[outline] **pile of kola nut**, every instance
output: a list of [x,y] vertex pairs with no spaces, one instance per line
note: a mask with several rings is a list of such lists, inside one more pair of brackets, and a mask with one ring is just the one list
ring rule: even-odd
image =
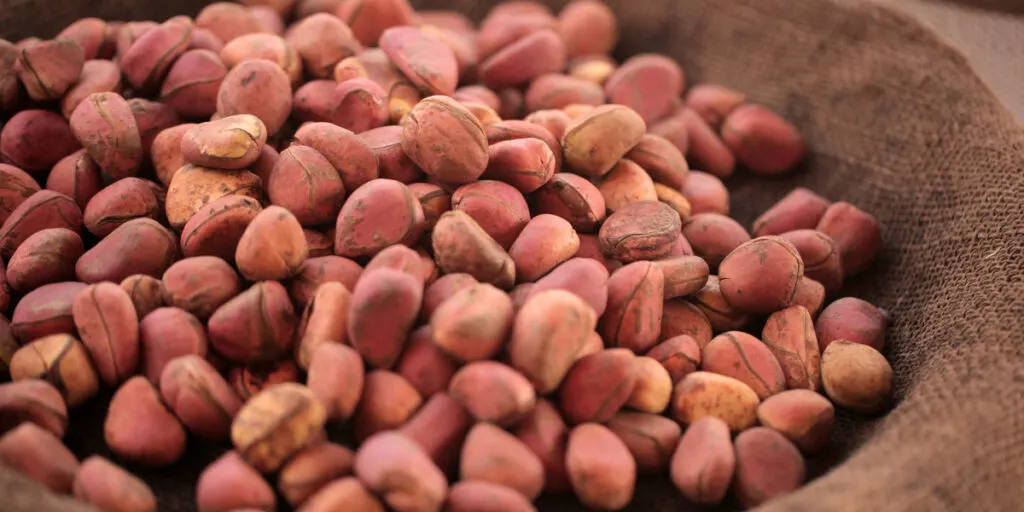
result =
[[[794,168],[806,152],[800,135],[786,120],[725,87],[702,83],[687,90],[681,66],[666,56],[645,53],[617,63],[609,55],[619,36],[613,12],[597,1],[577,0],[557,13],[531,1],[498,4],[478,26],[456,11],[413,11],[405,0],[254,0],[247,5],[214,2],[193,18],[124,23],[79,19],[53,39],[0,43],[0,153],[0,255],[3,259],[0,342],[5,384],[0,385],[0,461],[46,486],[108,511],[156,511],[158,498],[132,471],[175,465],[197,438],[223,444],[229,450],[197,476],[197,510],[527,511],[541,493],[571,493],[592,510],[617,510],[631,503],[637,479],[668,478],[688,500],[714,505],[730,496],[751,507],[797,489],[806,481],[805,457],[827,447],[837,406],[858,413],[881,413],[892,400],[892,370],[882,354],[886,318],[876,306],[841,293],[842,283],[868,268],[880,244],[880,224],[868,213],[800,187],[747,227],[730,218],[724,178],[739,170],[771,177]],[[69,411],[93,400],[102,387],[113,393],[102,431],[109,459],[63,446]],[[328,424],[349,428],[357,442],[341,445],[326,438]]]

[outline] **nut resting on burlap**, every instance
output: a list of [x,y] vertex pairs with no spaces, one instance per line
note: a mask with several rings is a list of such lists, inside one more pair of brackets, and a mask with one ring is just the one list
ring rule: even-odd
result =
[[[828,451],[808,461],[813,479],[805,488],[764,506],[762,510],[1018,510],[1024,495],[1024,442],[1019,425],[1024,424],[1024,287],[1021,249],[1024,229],[1024,134],[958,53],[911,19],[870,3],[834,0],[648,0],[643,2],[610,1],[623,35],[615,53],[619,61],[643,51],[665,54],[685,68],[688,83],[723,83],[790,120],[805,139],[809,153],[795,173],[767,179],[743,171],[726,180],[731,196],[730,215],[745,227],[798,185],[835,201],[847,201],[874,215],[883,226],[881,250],[870,269],[845,281],[842,296],[861,297],[887,311],[891,320],[885,332],[885,354],[894,369],[896,405],[887,415],[879,418],[842,414]],[[40,2],[17,2],[0,12],[0,36],[13,41],[28,36],[50,37],[72,20],[85,16],[163,20],[178,14],[195,15],[205,2],[156,3],[106,0],[85,4],[67,1],[46,3],[47,16],[39,16]],[[239,462],[221,454],[215,444],[189,436],[187,457],[168,469],[129,468],[152,487],[162,510],[194,510],[197,475],[206,467],[242,481],[251,475],[226,470]],[[301,245],[299,219],[274,216],[270,207],[259,223],[270,235],[259,239],[261,251],[251,250],[254,280],[305,272],[291,267],[291,246]],[[80,460],[94,454],[112,457],[103,440],[110,391],[105,392],[74,413],[64,441]],[[0,467],[0,493],[8,510],[86,510],[84,506],[53,495]],[[245,337],[211,327],[210,340],[191,332],[175,333],[187,354],[210,345],[256,360],[277,354],[275,344],[251,346]],[[417,384],[399,388],[397,374],[373,369],[365,380],[374,392],[408,410],[450,411],[458,405],[421,403]],[[629,511],[663,511],[692,509],[666,479],[641,476]],[[294,287],[259,286],[233,299],[213,326],[251,314],[251,304],[264,301],[285,304],[299,292]],[[365,408],[351,411],[339,395],[334,410],[305,409],[318,426],[326,415],[353,416],[358,429],[384,429],[386,421],[405,422]],[[294,380],[300,371],[292,364],[216,382],[216,389],[244,390],[248,384]],[[157,223],[140,218],[117,227],[123,233],[148,237],[156,255],[173,253]],[[477,21],[497,2],[456,0],[448,2],[412,2],[415,7],[461,10]],[[345,331],[321,318],[311,320],[283,305],[272,329],[286,331],[299,322]],[[148,413],[170,416],[151,396],[173,380],[154,386],[141,382],[125,400],[148,400]],[[582,505],[568,498],[541,497],[540,510],[580,510]],[[189,312],[173,322],[183,326],[223,304],[188,303]],[[373,292],[346,285],[354,296],[315,297],[326,302],[371,301]],[[378,271],[379,279],[405,291],[413,278],[400,272]],[[495,270],[495,281],[508,289],[508,266],[517,265],[514,256]],[[376,482],[374,468],[357,458],[353,463],[362,480]],[[259,217],[258,204],[237,200],[246,223]],[[439,476],[431,474],[417,496],[433,500]],[[110,159],[102,172],[117,174],[134,163]],[[375,355],[382,366],[403,365],[390,350]],[[457,400],[487,407],[470,386]],[[260,443],[241,432],[242,445],[262,454]],[[282,462],[273,454],[261,458],[267,471]],[[183,204],[188,216],[204,214],[201,205]],[[351,481],[337,480],[338,492],[354,493]],[[274,267],[256,257],[280,251]],[[515,406],[532,405],[533,395],[519,394]],[[349,364],[352,356],[342,351],[328,356]],[[356,190],[346,182],[335,191],[341,197]],[[251,499],[265,499],[272,491],[261,486]],[[260,173],[255,169],[238,184],[242,189]],[[415,261],[416,253],[394,255],[396,261]],[[510,458],[520,446],[502,439]],[[591,441],[603,439],[604,432],[583,432]],[[359,40],[377,37],[353,26]],[[128,297],[138,306],[143,298],[129,289]],[[756,428],[747,439],[772,435]],[[146,327],[140,324],[141,344],[146,347]],[[430,462],[410,457],[410,467]],[[403,429],[427,429],[410,421]],[[203,366],[189,371],[213,376]],[[391,115],[379,104],[374,115]],[[102,367],[93,380],[110,376]],[[395,240],[419,235],[402,231]],[[522,485],[534,492],[527,474]],[[422,227],[426,212],[414,216]],[[57,163],[41,162],[37,171]],[[348,344],[360,349],[358,336]],[[352,269],[333,269],[340,276]]]

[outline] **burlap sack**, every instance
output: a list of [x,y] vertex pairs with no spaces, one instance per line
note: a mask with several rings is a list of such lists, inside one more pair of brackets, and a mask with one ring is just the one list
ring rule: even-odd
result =
[[[801,171],[777,180],[755,179],[742,174],[730,182],[735,213],[745,224],[795,186],[805,185],[833,200],[846,200],[876,214],[884,226],[884,247],[872,271],[849,282],[846,292],[872,301],[891,312],[887,353],[896,371],[898,406],[883,419],[843,416],[833,452],[811,463],[825,474],[800,491],[763,508],[768,511],[940,511],[944,510],[1017,511],[1024,509],[1024,217],[1024,132],[971,70],[964,58],[910,18],[871,4],[817,0],[612,0],[624,31],[619,57],[646,51],[666,53],[682,62],[690,82],[713,81],[735,87],[793,120],[810,143],[811,154]],[[159,3],[127,0],[91,2],[13,0],[0,9],[0,35],[13,38],[35,33],[49,37],[69,20],[87,13],[113,18],[146,18],[196,12],[200,2]],[[215,448],[192,445],[190,459],[169,470],[140,472],[160,494],[161,510],[193,510],[192,488],[199,470],[217,455]],[[75,510],[67,501],[55,502],[18,477],[0,477],[0,510]],[[102,440],[103,401],[74,414],[67,442],[81,456],[105,452]],[[631,511],[692,510],[661,477],[642,478]],[[417,3],[459,9],[479,18],[492,2],[455,0]],[[545,499],[540,510],[579,510],[569,499]],[[1007,12],[1018,10],[1021,2],[1001,2]]]

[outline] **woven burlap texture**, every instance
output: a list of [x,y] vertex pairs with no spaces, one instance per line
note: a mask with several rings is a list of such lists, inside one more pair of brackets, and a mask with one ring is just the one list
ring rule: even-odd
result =
[[[844,417],[834,451],[814,464],[839,464],[798,492],[761,508],[767,511],[940,511],[945,510],[1018,511],[1024,498],[1024,334],[1024,132],[970,68],[964,57],[910,18],[873,4],[833,0],[623,0],[609,2],[620,16],[623,36],[617,56],[659,51],[680,60],[690,82],[718,82],[740,90],[792,120],[806,137],[812,153],[799,171],[782,179],[764,180],[742,175],[729,181],[734,214],[746,224],[795,186],[804,185],[833,200],[847,200],[876,215],[884,226],[884,246],[872,271],[850,280],[843,293],[863,297],[890,311],[887,352],[896,372],[898,406],[883,419]],[[51,36],[69,19],[89,14],[126,19],[196,12],[201,2],[166,4],[137,1],[45,2],[53,16],[44,20],[22,0],[15,0],[0,13],[1,36],[24,35],[27,29]],[[193,510],[192,490],[198,470],[217,454],[193,444],[189,460],[172,470],[142,473],[159,492],[162,510]],[[102,453],[102,402],[75,414],[67,441],[79,454]],[[662,477],[643,477],[630,511],[692,510]],[[467,0],[415,2],[418,7],[453,7],[479,19],[492,3]],[[545,500],[540,510],[580,509],[566,500]],[[13,510],[65,509],[15,504]],[[33,501],[27,493],[15,503]]]

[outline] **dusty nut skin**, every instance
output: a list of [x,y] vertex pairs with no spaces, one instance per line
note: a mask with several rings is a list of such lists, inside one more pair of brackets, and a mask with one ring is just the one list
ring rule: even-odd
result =
[[430,177],[447,184],[456,185],[468,183],[480,177],[486,169],[488,160],[487,139],[483,126],[475,116],[459,103],[445,96],[431,96],[420,101],[402,120],[402,147],[406,154]]
[[273,472],[280,468],[283,462],[320,436],[327,416],[324,408],[309,389],[298,384],[285,383],[273,386],[252,397],[237,413],[231,427],[231,438],[234,445],[245,460],[260,472],[267,473]]
[[604,105],[596,108],[575,122],[571,128],[567,130],[562,140],[565,162],[576,171],[588,177],[599,177],[610,171],[617,162],[640,142],[646,130],[646,125],[642,117],[630,108],[618,105]]
[[59,99],[78,80],[85,61],[85,54],[76,42],[66,39],[55,39],[57,40],[43,41],[29,47],[21,48],[15,65],[18,75],[30,98],[37,101],[46,101]]
[[195,165],[225,169],[243,169],[255,163],[266,140],[267,134],[266,127],[258,117],[244,114],[225,117],[195,126],[185,133],[182,143],[181,150],[186,161]]
[[868,346],[844,340],[837,340],[829,345],[822,355],[822,379],[825,393],[839,406],[861,414],[877,414],[889,407],[893,398],[893,369],[882,354]]
[[467,273],[479,281],[492,284],[503,289],[510,289],[516,283],[516,266],[511,256],[492,238],[488,235],[472,217],[462,211],[450,211],[441,215],[432,233],[432,246],[438,266],[447,273]]
[[756,425],[756,410],[760,402],[757,393],[744,383],[734,378],[703,371],[690,374],[676,385],[670,407],[673,415],[681,423],[692,424],[705,417],[714,417],[723,420],[732,432],[739,432]]

